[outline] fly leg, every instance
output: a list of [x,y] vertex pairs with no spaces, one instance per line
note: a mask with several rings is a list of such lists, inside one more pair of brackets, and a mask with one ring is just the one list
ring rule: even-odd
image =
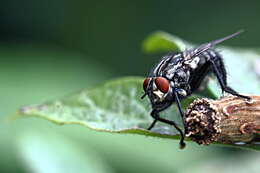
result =
[[[184,134],[178,125],[173,121],[165,119],[160,117],[159,112],[160,112],[168,108],[171,104],[171,102],[169,102],[169,104],[162,106],[164,107],[158,108],[154,108],[151,113],[151,115],[154,119],[153,123],[149,126],[148,130],[151,130],[154,126],[157,121],[158,121],[174,126],[176,130],[180,133],[181,137],[180,142],[180,148],[184,148],[185,147],[184,138],[185,138]],[[181,108],[181,105],[180,100],[178,94],[176,90],[174,90],[173,93],[174,94],[173,96],[175,99],[177,103],[177,106],[181,115],[183,121],[184,115],[184,114]],[[186,129],[185,126],[184,124],[184,129]]]
[[227,85],[227,76],[223,61],[220,56],[214,56],[210,61],[212,65],[214,74],[215,74],[221,87],[222,91],[224,91],[233,95],[250,100],[251,98],[247,96],[242,95],[238,93]]
[[158,120],[156,119],[155,118],[151,125],[147,128],[147,130],[151,130],[154,126]]
[[182,150],[185,146],[186,145],[184,141],[184,133],[182,131],[174,121],[168,120],[160,117],[159,112],[157,109],[153,109],[152,113],[151,111],[151,115],[155,120],[153,121],[158,121],[174,126],[179,133],[180,133],[181,137],[179,144],[180,144],[180,147]]
[[180,99],[178,94],[176,90],[176,88],[173,92],[175,97],[176,103],[177,101],[177,106],[182,118],[183,123],[185,131],[185,135],[186,133],[186,127],[184,119],[185,117],[184,116],[184,112],[182,111]]
[[[153,108],[153,110],[157,110],[158,114],[160,114],[158,113],[166,109],[171,106],[172,102],[167,102],[169,103],[165,104],[159,108],[157,107],[158,108]],[[151,130],[155,125],[158,120],[154,118],[154,120],[151,125],[147,128],[147,130]],[[151,115],[153,118],[152,112]]]

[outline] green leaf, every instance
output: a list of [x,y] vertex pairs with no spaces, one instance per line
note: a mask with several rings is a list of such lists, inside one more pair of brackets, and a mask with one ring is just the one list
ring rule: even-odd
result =
[[[16,116],[18,117],[35,116],[44,118],[59,124],[80,124],[95,130],[120,133],[130,133],[168,138],[178,138],[176,134],[176,130],[164,124],[160,123],[151,131],[146,130],[152,122],[153,120],[150,115],[150,105],[147,98],[141,101],[141,97],[143,93],[142,86],[143,78],[137,77],[128,77],[107,82],[91,89],[87,89],[68,97],[38,105],[26,106],[20,109]],[[165,112],[167,118],[179,117],[179,113],[175,106]],[[185,106],[195,98],[191,97],[184,101]]]
[[[139,77],[127,77],[109,81],[93,88],[83,90],[80,92],[70,96],[53,101],[41,104],[23,107],[18,111],[17,116],[20,117],[34,116],[44,118],[59,124],[79,124],[95,130],[119,133],[127,133],[136,134],[166,138],[172,138],[177,139],[178,135],[175,129],[163,123],[158,123],[152,132],[145,129],[150,125],[153,120],[149,115],[151,110],[148,99],[141,100],[140,98],[143,93],[142,86],[143,78]],[[225,55],[224,59],[228,65],[228,81],[232,87],[240,92],[246,93],[250,92],[252,93],[259,92],[259,80],[255,72],[252,67],[254,65],[254,61],[259,58],[258,53],[252,50],[238,49],[224,47],[220,49],[225,51],[221,53]],[[181,41],[175,41],[173,36],[160,32],[149,36],[144,45],[153,45],[150,52],[170,50],[182,49]],[[176,121],[180,125],[182,125],[181,119],[175,105],[173,105],[161,114],[166,118]],[[208,86],[205,93],[209,96],[216,98],[220,90],[215,81],[211,81]],[[171,43],[176,46],[166,47],[162,44],[156,44],[156,40],[168,40],[168,43],[173,42]],[[183,105],[187,105],[193,101],[198,96],[194,96],[183,100]],[[260,150],[259,145],[251,146],[248,148],[253,149]],[[249,146],[240,146],[244,148]],[[232,76],[230,79],[230,73]]]
[[142,48],[145,53],[153,53],[169,51],[169,50],[174,51],[180,51],[184,49],[185,47],[185,45],[183,41],[177,37],[169,34],[165,32],[161,31],[157,31],[151,34],[143,41]]

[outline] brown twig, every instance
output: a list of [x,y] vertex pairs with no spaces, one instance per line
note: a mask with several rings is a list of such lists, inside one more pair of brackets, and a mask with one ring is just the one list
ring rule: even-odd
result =
[[252,98],[250,101],[234,96],[229,96],[216,100],[212,100],[204,98],[200,99],[196,99],[188,108],[186,112],[185,120],[186,136],[188,136],[199,144],[209,144],[213,142],[228,143],[228,144],[240,142],[247,143],[254,141],[259,141],[260,129],[260,96],[249,96]]

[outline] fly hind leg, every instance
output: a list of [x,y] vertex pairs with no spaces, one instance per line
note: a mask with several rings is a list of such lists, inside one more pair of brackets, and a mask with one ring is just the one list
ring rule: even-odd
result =
[[250,100],[250,97],[242,95],[237,92],[227,85],[227,75],[223,60],[222,61],[222,57],[220,55],[216,55],[210,59],[210,61],[212,65],[214,74],[215,74],[221,87],[222,91],[224,91],[233,95]]

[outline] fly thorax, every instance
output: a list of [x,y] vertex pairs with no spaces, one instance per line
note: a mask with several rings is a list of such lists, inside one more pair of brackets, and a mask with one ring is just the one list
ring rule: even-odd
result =
[[184,71],[183,69],[180,69],[176,70],[176,71],[174,75],[174,81],[175,85],[180,86],[180,85],[188,83],[188,82],[190,75],[189,71]]
[[169,64],[167,68],[165,68],[164,73],[164,74],[168,79],[172,79],[174,76],[176,72],[179,68],[182,68],[182,64],[183,63],[179,62],[175,64]]
[[196,56],[198,57],[195,57],[185,61],[184,64],[188,65],[190,68],[195,69],[197,68],[200,60],[200,57]]

